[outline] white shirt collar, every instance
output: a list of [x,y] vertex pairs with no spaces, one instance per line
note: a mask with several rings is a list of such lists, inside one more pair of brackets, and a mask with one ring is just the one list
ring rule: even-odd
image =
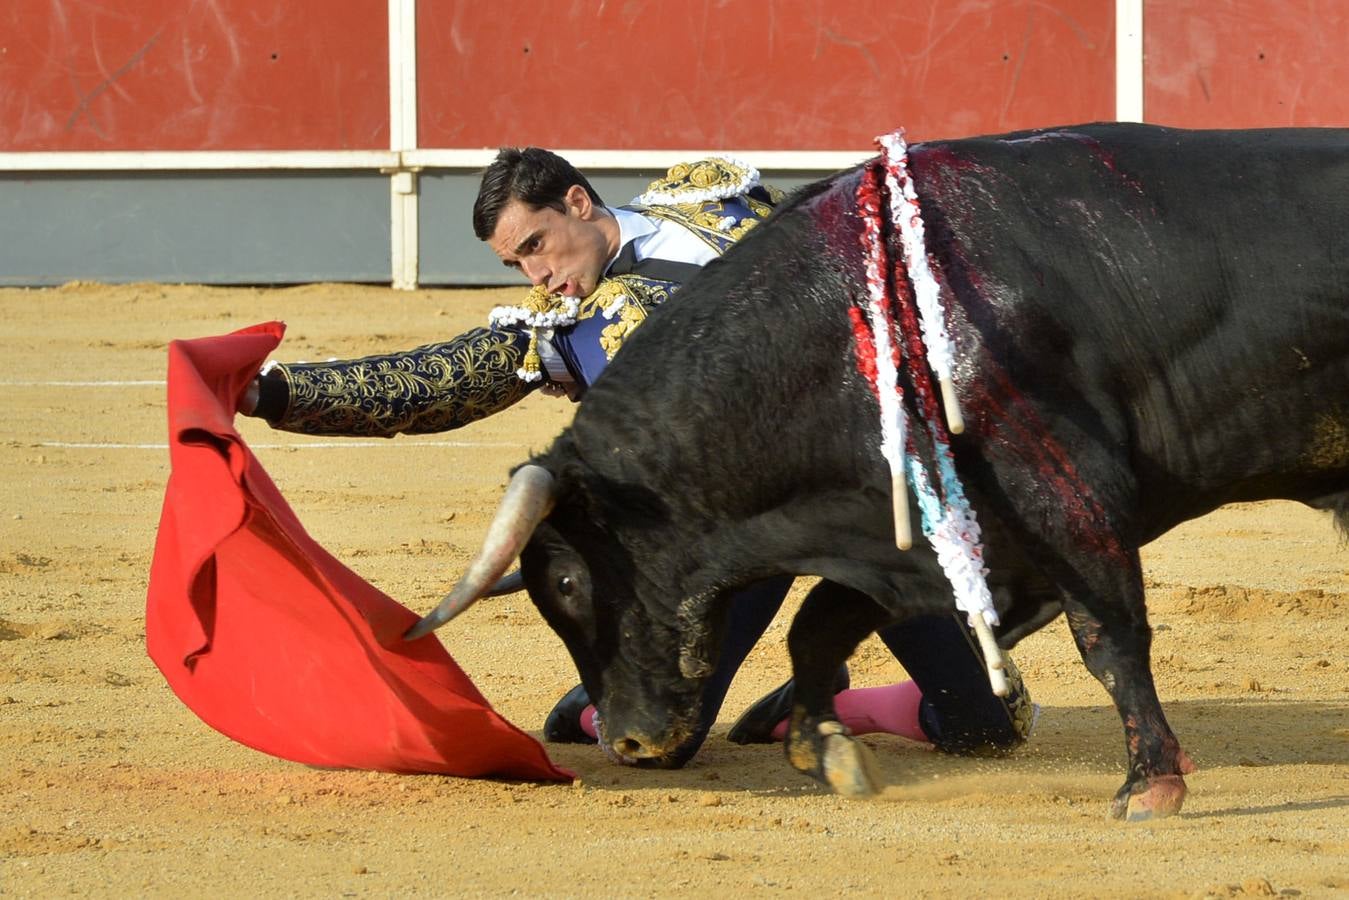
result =
[[607,207],[614,216],[620,228],[620,239],[618,251],[607,261],[604,269],[606,273],[613,264],[624,246],[640,238],[656,233],[658,229],[657,224],[647,217],[635,212],[620,208]]

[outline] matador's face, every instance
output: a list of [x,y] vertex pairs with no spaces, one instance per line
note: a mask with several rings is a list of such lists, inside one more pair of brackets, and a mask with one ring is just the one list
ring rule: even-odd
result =
[[532,284],[544,286],[549,292],[583,298],[594,291],[609,261],[618,250],[618,226],[611,213],[593,202],[583,187],[574,184],[563,198],[565,213],[549,207],[535,208],[517,199],[510,199],[499,214],[496,227],[488,243],[504,264],[521,272]]

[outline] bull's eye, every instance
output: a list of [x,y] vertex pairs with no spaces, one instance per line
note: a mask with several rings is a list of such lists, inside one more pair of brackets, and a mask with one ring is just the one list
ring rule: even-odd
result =
[[558,593],[564,596],[568,596],[573,593],[575,586],[574,580],[569,576],[563,576],[558,579],[557,586]]

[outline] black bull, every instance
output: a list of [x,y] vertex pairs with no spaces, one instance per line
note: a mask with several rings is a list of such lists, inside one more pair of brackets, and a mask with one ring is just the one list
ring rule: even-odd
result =
[[[914,145],[911,164],[959,358],[955,381],[968,429],[952,441],[958,468],[984,531],[985,558],[1002,623],[998,643],[1008,648],[1064,611],[1084,663],[1111,695],[1124,724],[1128,777],[1111,806],[1115,816],[1167,815],[1180,809],[1191,765],[1166,721],[1153,685],[1139,548],[1176,525],[1229,502],[1283,497],[1334,511],[1341,526],[1349,525],[1349,131],[1328,129],[1203,132],[1108,124]],[[790,763],[846,794],[875,791],[864,752],[834,719],[831,690],[833,673],[865,636],[891,621],[951,609],[951,592],[930,549],[896,550],[875,397],[857,370],[848,307],[866,302],[854,168],[805,189],[648,319],[589,392],[571,427],[514,478],[483,555],[420,633],[450,617],[484,592],[520,548],[524,582],[543,616],[564,640],[601,715],[605,739],[622,755],[660,762],[695,723],[702,681],[714,664],[729,592],[752,581],[783,573],[821,576],[793,621],[788,642],[797,684],[787,746]]]

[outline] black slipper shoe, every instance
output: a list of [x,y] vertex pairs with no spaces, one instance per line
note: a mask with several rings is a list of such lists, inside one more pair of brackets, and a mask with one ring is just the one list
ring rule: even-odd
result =
[[578,684],[558,701],[545,720],[543,732],[546,741],[554,743],[569,743],[594,744],[598,741],[582,730],[580,723],[580,715],[585,708],[590,705],[590,699],[583,685]]
[[[794,681],[790,679],[779,687],[751,705],[734,723],[727,735],[729,741],[739,744],[755,744],[776,743],[771,733],[791,712]],[[846,664],[836,674],[834,689],[836,694],[849,688],[850,680]]]

